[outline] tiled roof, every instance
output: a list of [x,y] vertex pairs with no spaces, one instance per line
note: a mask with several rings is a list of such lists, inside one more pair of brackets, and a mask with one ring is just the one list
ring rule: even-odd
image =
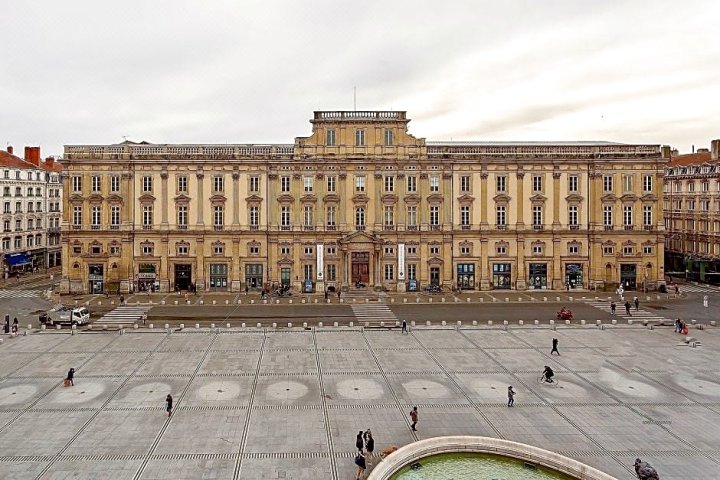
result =
[[711,152],[700,152],[689,154],[679,155],[671,157],[668,167],[678,166],[699,165],[711,162]]
[[34,169],[39,167],[31,163],[27,162],[23,159],[12,154],[6,151],[0,150],[0,166],[3,167],[13,168],[28,169]]

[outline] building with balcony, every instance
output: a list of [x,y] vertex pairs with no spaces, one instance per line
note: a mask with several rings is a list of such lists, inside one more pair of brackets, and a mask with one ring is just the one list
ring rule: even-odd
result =
[[720,284],[720,140],[712,140],[710,149],[701,149],[691,154],[680,155],[673,151],[669,164],[665,167],[664,201],[666,240],[665,246],[666,258],[665,265],[669,274],[693,280]]
[[161,291],[184,289],[237,291],[285,283],[300,289],[344,288],[359,283],[395,291],[419,289],[431,284],[481,290],[589,288],[619,285],[656,287],[663,279],[662,177],[666,161],[657,145],[634,145],[605,142],[433,142],[408,134],[409,119],[403,111],[315,111],[310,135],[288,144],[176,145],[125,142],[114,145],[67,145],[64,154],[63,292],[77,292],[157,288]]
[[14,155],[13,147],[8,147],[7,151],[0,151],[0,190],[2,205],[2,231],[0,237],[0,256],[2,263],[3,275],[40,268],[59,266],[61,262],[60,228],[62,212],[61,207],[62,199],[60,173],[61,166],[51,157],[42,162],[39,147],[25,147],[25,159]]

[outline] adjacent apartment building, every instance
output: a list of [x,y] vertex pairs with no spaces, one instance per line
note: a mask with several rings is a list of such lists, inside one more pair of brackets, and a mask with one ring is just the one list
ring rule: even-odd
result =
[[13,147],[8,147],[6,151],[0,151],[0,191],[2,195],[2,234],[0,242],[0,261],[5,278],[13,273],[60,266],[61,260],[60,228],[61,224],[62,185],[60,176],[61,166],[51,157],[41,161],[40,147],[26,147],[24,159],[14,155]]
[[666,240],[666,268],[669,274],[693,280],[720,284],[720,140],[712,140],[710,149],[699,149],[694,153],[682,155],[673,152],[671,159],[665,170],[664,201]]
[[403,111],[316,111],[311,121],[312,133],[287,144],[186,145],[125,142],[113,145],[66,145],[64,152],[63,290],[67,292],[131,291],[154,288],[164,292],[183,289],[239,291],[286,283],[301,291],[351,287],[358,283],[394,291],[416,290],[431,284],[472,290],[513,289],[613,288],[622,282],[626,288],[654,288],[663,282],[664,232],[662,206],[662,179],[666,162],[658,145],[635,145],[606,142],[432,142],[408,134],[409,119]]

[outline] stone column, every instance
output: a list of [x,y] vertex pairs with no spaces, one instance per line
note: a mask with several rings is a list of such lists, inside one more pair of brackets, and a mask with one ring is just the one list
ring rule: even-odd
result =
[[517,194],[515,199],[516,205],[516,230],[522,230],[525,228],[524,219],[524,209],[526,205],[524,195],[524,172],[520,169],[516,174],[517,183],[516,190]]
[[121,195],[123,199],[123,203],[121,209],[121,223],[125,225],[134,223],[134,218],[132,214],[136,200],[133,191],[133,175],[129,173],[123,173],[121,176]]
[[382,230],[384,205],[382,204],[381,199],[384,189],[384,180],[383,175],[379,173],[374,173],[374,193],[375,191],[374,200],[371,196],[371,200],[368,205],[372,204],[374,211],[374,230],[377,231]]
[[481,238],[480,242],[481,248],[480,271],[480,290],[490,290],[489,272],[488,249],[488,238]]
[[231,292],[240,292],[242,289],[241,270],[240,259],[240,238],[232,238],[232,249],[231,278]]
[[338,177],[338,190],[340,201],[337,205],[337,209],[336,213],[337,217],[336,220],[339,230],[343,231],[347,229],[346,212],[347,208],[354,208],[349,198],[352,198],[353,194],[347,192],[347,173],[340,173]]
[[197,185],[197,220],[196,222],[198,230],[204,230],[204,204],[205,200],[204,193],[204,175],[203,171],[199,171],[196,173]]
[[442,173],[442,186],[441,193],[444,198],[442,206],[442,220],[441,225],[443,225],[443,230],[453,229],[453,212],[455,201],[455,196],[454,196],[452,180],[453,176],[449,173]]
[[167,170],[162,170],[160,174],[161,180],[161,230],[166,230],[169,228],[168,221],[168,174]]
[[205,249],[204,251],[205,246],[204,237],[200,237],[197,240],[196,250],[197,248],[196,257],[196,262],[195,269],[192,273],[195,278],[194,282],[196,287],[197,292],[203,292],[205,289]]
[[163,234],[160,243],[160,264],[156,273],[158,278],[159,286],[159,290],[161,293],[165,293],[169,292],[168,264],[169,250],[169,241],[167,234]]
[[[561,196],[560,194],[561,188],[560,182],[561,174],[559,171],[553,171],[553,217],[552,226],[553,230],[560,229],[561,227],[561,214],[560,210]],[[578,212],[579,215],[582,212]],[[577,219],[580,221],[580,218]]]
[[559,290],[564,289],[564,284],[565,284],[562,272],[561,251],[561,237],[554,237],[552,246],[553,250],[552,273],[552,289]]
[[[233,195],[232,204],[233,211],[232,224],[233,229],[239,229],[239,211],[241,203],[239,196],[239,183],[240,173],[237,171],[233,171],[232,174],[233,187],[232,188]],[[249,225],[249,218],[248,223]]]
[[487,206],[491,204],[490,199],[488,195],[488,187],[487,182],[488,176],[487,172],[482,172],[480,176],[481,180],[480,187],[480,192],[478,205],[480,209],[480,222],[481,230],[487,229],[488,224],[488,219]]
[[518,238],[517,245],[517,265],[516,282],[515,282],[517,290],[525,290],[527,287],[525,267],[524,261],[525,253],[525,238]]

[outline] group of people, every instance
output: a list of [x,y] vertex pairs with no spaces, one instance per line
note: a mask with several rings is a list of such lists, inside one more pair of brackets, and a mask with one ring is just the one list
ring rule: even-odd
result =
[[688,334],[689,329],[688,331],[687,324],[682,319],[678,318],[674,321],[675,333],[685,334],[684,335]]
[[371,461],[373,457],[375,442],[370,429],[368,429],[364,432],[360,430],[356,437],[356,446],[358,453],[355,458],[355,463],[357,467],[356,480],[359,480],[364,478],[365,471],[368,465],[372,466]]
[[[627,299],[623,305],[627,315],[632,317],[631,310],[634,303],[635,311],[639,311],[639,307],[640,303],[639,298],[635,296],[632,305]],[[610,304],[611,314],[615,316],[616,310],[616,303],[612,300]]]
[[12,324],[10,324],[9,315],[6,315],[5,318],[3,330],[3,333],[7,334],[12,333],[18,333],[19,323],[17,318],[14,318]]

